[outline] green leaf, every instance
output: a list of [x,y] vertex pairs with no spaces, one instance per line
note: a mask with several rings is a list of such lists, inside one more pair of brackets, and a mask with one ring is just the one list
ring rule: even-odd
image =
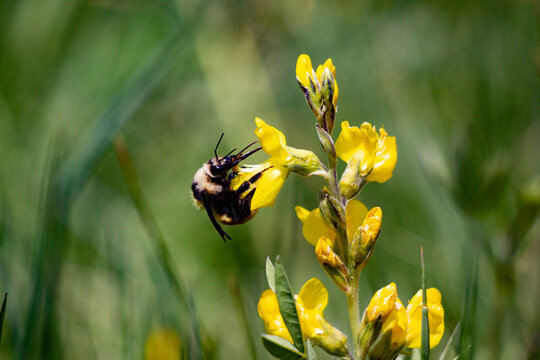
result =
[[459,333],[460,323],[458,322],[455,327],[449,339],[446,344],[445,348],[444,349],[439,357],[439,360],[443,360],[447,357],[447,353],[448,354],[455,335],[457,334],[455,333]]
[[269,257],[267,257],[266,262],[266,275],[268,284],[271,290],[275,292],[275,269]]
[[270,354],[280,359],[287,360],[295,360],[299,359],[304,358],[304,355],[300,352],[287,340],[277,336],[273,335],[265,334],[261,335],[262,341],[264,346]]
[[303,353],[304,351],[303,339],[296,306],[285,270],[280,261],[279,256],[277,256],[275,264],[275,291],[280,311],[286,326],[297,349]]
[[307,340],[307,359],[310,360],[317,360],[317,357],[312,345],[312,342],[309,340]]
[[7,300],[7,291],[4,296],[4,299],[1,307],[0,314],[0,340],[1,340],[3,325],[5,316]]

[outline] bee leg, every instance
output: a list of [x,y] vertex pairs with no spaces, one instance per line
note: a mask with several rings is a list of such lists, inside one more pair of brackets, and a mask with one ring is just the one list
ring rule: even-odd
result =
[[251,215],[251,202],[254,195],[256,189],[253,189],[243,197],[240,201],[238,209],[239,209],[237,213],[235,213],[236,219],[236,221],[239,221],[239,219],[247,219],[251,218],[250,213]]
[[216,220],[211,207],[210,204],[206,198],[204,196],[202,201],[207,214],[216,230],[217,230],[219,234],[226,243],[227,240],[231,240],[231,237],[226,233],[225,232]]
[[251,184],[253,184],[258,180],[259,180],[263,173],[267,170],[271,168],[272,166],[269,167],[259,172],[254,175],[249,179],[241,184],[236,190],[236,194],[241,194],[248,190]]

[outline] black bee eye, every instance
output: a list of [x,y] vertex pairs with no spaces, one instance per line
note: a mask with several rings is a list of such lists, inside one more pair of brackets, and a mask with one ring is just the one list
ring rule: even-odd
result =
[[223,166],[221,165],[211,165],[210,168],[211,173],[213,174],[217,174],[223,171]]

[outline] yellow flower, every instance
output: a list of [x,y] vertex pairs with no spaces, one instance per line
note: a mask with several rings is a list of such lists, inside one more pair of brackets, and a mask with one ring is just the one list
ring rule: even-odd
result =
[[372,250],[380,232],[382,221],[382,211],[380,207],[375,207],[370,210],[366,216],[362,226],[357,229],[350,246],[351,254],[356,266],[360,265],[365,266],[370,257]]
[[182,352],[180,340],[174,330],[168,329],[159,329],[151,333],[146,341],[144,354],[146,360],[180,360]]
[[260,298],[258,305],[258,311],[259,315],[263,321],[267,334],[278,336],[287,340],[293,342],[289,332],[284,323],[279,307],[275,293],[270,289],[264,291]]
[[286,145],[286,139],[283,133],[274,127],[268,125],[260,118],[255,119],[257,127],[255,133],[259,140],[264,151],[271,156],[269,162],[273,165],[277,165],[304,176],[315,175],[320,175],[324,176],[326,172],[318,158],[313,152],[307,150],[297,149]]
[[[441,304],[441,294],[437,288],[430,288],[426,290],[427,294],[427,302],[430,337],[430,349],[438,345],[444,333],[444,310]],[[408,320],[407,337],[407,347],[414,348],[420,348],[421,344],[422,303],[422,291],[418,289],[418,291],[409,302],[407,309]]]
[[[244,165],[240,167],[238,172],[231,182],[232,189],[235,190],[256,174],[263,171],[261,178],[254,183],[251,187],[256,189],[251,202],[251,211],[259,208],[273,206],[276,198],[289,173],[287,169],[270,161],[263,162],[265,163],[254,165]],[[247,190],[245,194],[250,193]]]
[[310,57],[305,54],[301,54],[298,58],[296,68],[296,76],[299,83],[305,88],[310,88],[313,92],[322,87],[324,70],[327,69],[332,73],[334,80],[334,88],[332,102],[335,106],[337,105],[338,93],[338,87],[337,82],[335,79],[335,67],[332,62],[331,58],[327,59],[323,65],[319,65],[316,71],[313,70],[312,63]]
[[344,194],[350,198],[356,194],[362,181],[373,181],[382,183],[390,179],[397,160],[397,150],[395,137],[388,136],[385,130],[381,128],[378,135],[374,126],[364,121],[360,128],[353,126],[351,127],[346,120],[342,124],[342,130],[336,142],[336,152],[338,156],[348,164],[346,169],[340,181],[340,185]]
[[317,259],[325,271],[338,287],[347,293],[351,290],[350,289],[348,278],[349,273],[347,268],[339,256],[333,251],[334,241],[326,237],[322,236],[319,239],[315,248],[315,252]]
[[395,305],[398,300],[397,295],[397,291],[396,284],[392,282],[388,285],[378,290],[372,298],[366,310],[366,315],[369,322],[376,320],[379,316],[384,319],[395,309]]
[[[333,354],[343,355],[347,353],[346,337],[343,333],[325,321],[323,312],[328,302],[328,292],[322,283],[317,278],[312,278],[303,285],[299,293],[295,298],[297,308],[302,332],[305,338],[310,339],[316,344],[320,346],[327,351]],[[280,336],[292,343],[292,339],[283,321],[275,293],[271,290],[266,290],[261,296],[258,306],[259,315],[263,321],[266,330],[268,334]]]
[[[300,206],[296,206],[295,210],[298,217],[303,223],[303,234],[306,240],[312,245],[316,246],[319,238],[323,236],[329,239],[333,242],[337,236],[333,230],[325,223],[321,217],[319,208],[310,211]],[[346,212],[346,223],[348,238],[352,239],[356,231],[362,224],[368,212],[366,207],[360,202],[356,200],[352,200],[347,203]]]

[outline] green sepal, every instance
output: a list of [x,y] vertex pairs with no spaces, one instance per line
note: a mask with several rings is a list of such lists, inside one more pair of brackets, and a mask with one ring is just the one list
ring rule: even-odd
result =
[[307,340],[307,359],[310,360],[317,360],[317,358],[316,354],[312,345],[312,342],[309,340]]
[[275,291],[281,315],[295,345],[300,352],[304,353],[304,346],[300,323],[295,303],[287,276],[284,268],[282,265],[278,256],[275,263]]
[[269,257],[267,257],[266,262],[266,266],[265,268],[267,281],[270,288],[275,294],[275,269]]
[[288,360],[295,360],[300,359],[305,357],[305,355],[297,350],[289,341],[278,336],[265,334],[262,334],[261,337],[263,345],[269,353],[279,359]]

